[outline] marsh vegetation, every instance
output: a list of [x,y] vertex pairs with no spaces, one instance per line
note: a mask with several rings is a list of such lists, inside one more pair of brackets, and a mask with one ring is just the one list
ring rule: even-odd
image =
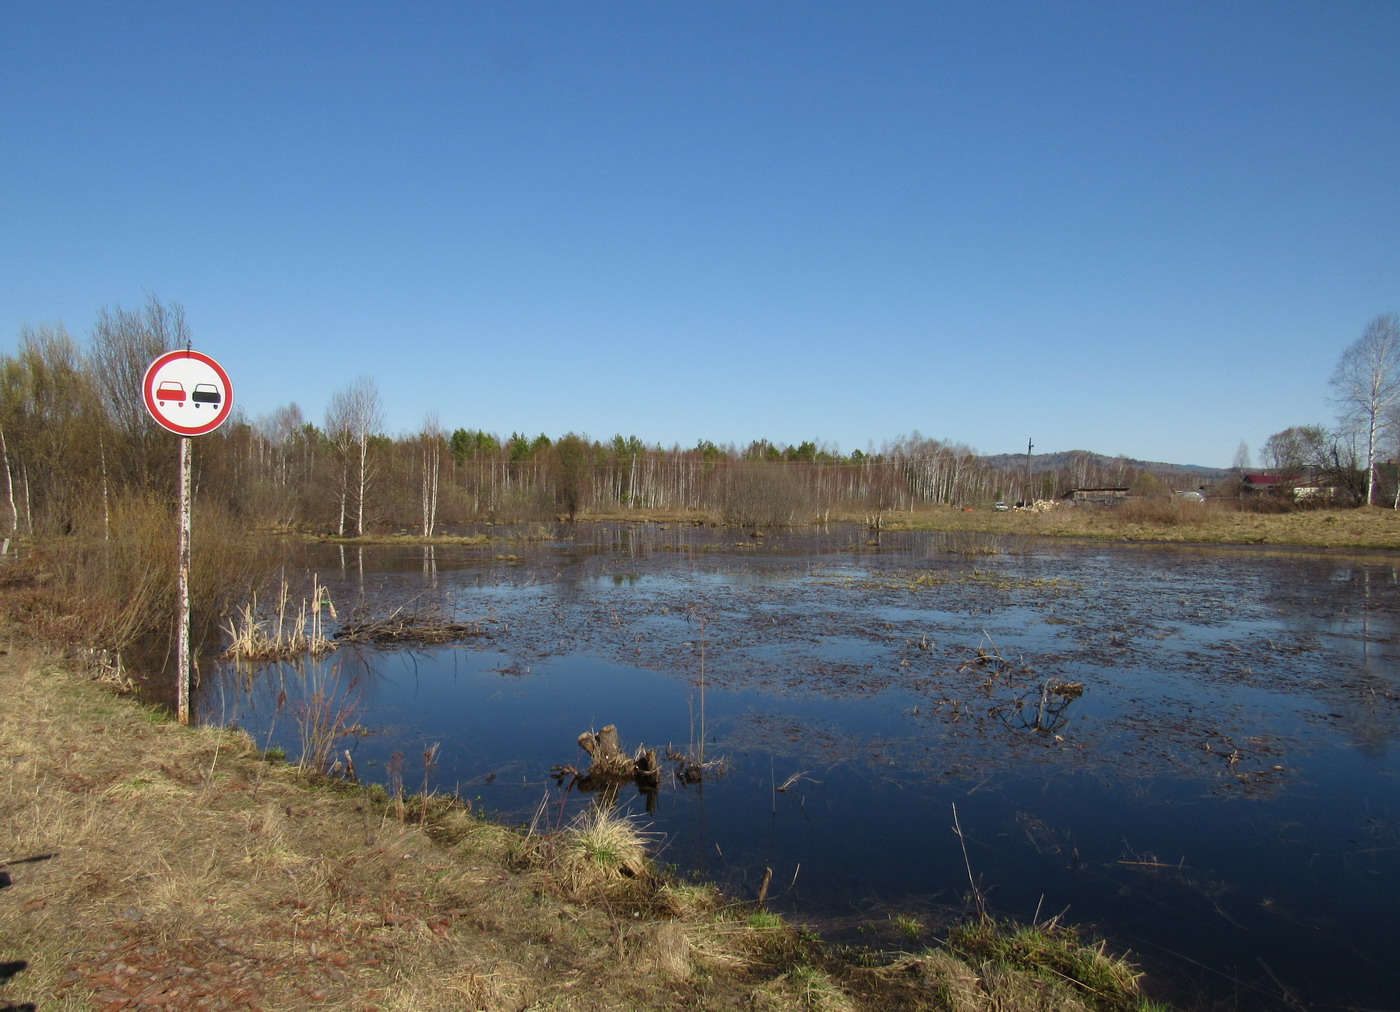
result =
[[[386,613],[411,595],[483,630],[453,647],[384,650],[342,646],[334,658],[342,679],[366,688],[368,736],[345,740],[362,780],[379,779],[403,755],[441,743],[431,787],[510,821],[531,822],[542,803],[561,827],[595,802],[549,777],[551,766],[588,761],[572,742],[613,722],[635,743],[692,752],[704,655],[705,761],[724,760],[724,775],[695,784],[664,769],[654,800],[629,787],[613,795],[621,811],[642,813],[665,862],[818,932],[855,955],[904,937],[894,918],[941,928],[969,909],[969,885],[947,802],[957,801],[969,860],[991,913],[1038,925],[1065,911],[1134,955],[1178,1002],[1266,1009],[1286,996],[1360,1002],[1395,985],[1378,970],[1359,980],[1344,968],[1371,959],[1383,913],[1372,893],[1329,888],[1337,875],[1389,883],[1385,857],[1400,836],[1393,814],[1397,581],[1386,558],[1290,550],[1030,540],[984,532],[883,531],[876,547],[858,525],[753,538],[691,525],[582,525],[511,552],[404,545],[351,547],[321,546],[305,559],[353,607]],[[297,750],[278,696],[305,675],[274,666],[252,685],[211,677],[200,700],[204,720],[238,723],[260,742]],[[1291,978],[1287,968],[1323,953],[1329,970]],[[1321,827],[1349,827],[1346,844]]]

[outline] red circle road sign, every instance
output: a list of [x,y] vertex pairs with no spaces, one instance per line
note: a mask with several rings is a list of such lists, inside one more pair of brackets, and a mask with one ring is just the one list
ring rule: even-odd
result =
[[213,359],[202,353],[191,350],[177,350],[160,355],[147,369],[143,383],[143,396],[146,407],[156,422],[169,431],[186,436],[206,434],[219,427],[227,418],[232,408],[233,396],[232,386],[224,369]]

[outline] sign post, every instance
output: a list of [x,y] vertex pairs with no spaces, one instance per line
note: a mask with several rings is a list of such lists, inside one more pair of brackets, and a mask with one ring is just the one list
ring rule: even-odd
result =
[[191,437],[181,436],[179,440],[179,543],[177,571],[177,592],[179,604],[177,618],[178,663],[177,682],[177,720],[182,725],[188,725],[190,721],[191,656],[190,631],[191,619],[190,588],[192,514],[191,472],[192,468]]
[[191,480],[191,437],[211,432],[222,424],[231,412],[233,397],[231,384],[225,371],[213,358],[188,348],[163,354],[148,367],[143,380],[143,399],[149,413],[158,424],[179,436],[179,526],[177,639],[178,643],[177,720],[184,726],[190,722],[191,651],[190,646],[190,598],[189,585],[191,562],[192,501]]

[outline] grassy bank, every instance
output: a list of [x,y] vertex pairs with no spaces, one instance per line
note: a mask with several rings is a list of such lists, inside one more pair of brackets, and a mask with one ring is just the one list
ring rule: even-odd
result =
[[1112,509],[1058,507],[1044,512],[1023,511],[963,510],[945,507],[910,513],[888,514],[884,519],[884,529],[961,530],[1018,535],[1122,540],[1400,550],[1400,512],[1373,507],[1338,510],[1311,510],[1283,513],[1252,513],[1210,504],[1172,503],[1131,503]]
[[44,1010],[187,1009],[683,1009],[836,1010],[1131,1009],[1143,1007],[1132,969],[1051,924],[1025,935],[986,927],[950,932],[949,943],[912,953],[845,959],[783,920],[656,872],[635,825],[605,818],[536,835],[495,825],[444,799],[398,804],[379,789],[307,781],[289,764],[268,759],[241,732],[183,727],[58,665],[49,656],[11,643],[0,665],[0,915],[0,1009],[33,1006]]
[[[1044,511],[975,509],[935,506],[882,514],[877,521],[882,530],[964,531],[1013,535],[1163,542],[1350,548],[1400,551],[1400,511],[1374,507],[1270,513],[1240,511],[1229,504],[1132,502],[1112,509],[1058,507]],[[559,533],[554,525],[533,524],[520,527],[502,526],[500,535],[440,536],[429,539],[400,532],[341,538],[323,535],[311,539],[348,544],[456,545],[486,547],[550,540]],[[638,510],[612,513],[592,512],[577,517],[582,522],[648,523],[672,525],[721,525],[720,518],[709,514]],[[873,526],[876,521],[870,514],[830,514],[828,521]]]

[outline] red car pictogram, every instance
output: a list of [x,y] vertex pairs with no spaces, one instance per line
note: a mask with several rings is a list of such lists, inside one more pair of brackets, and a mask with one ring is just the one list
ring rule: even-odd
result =
[[183,406],[186,396],[183,386],[179,383],[174,381],[161,381],[156,391],[156,397],[159,405],[163,407],[167,400],[177,402],[179,406]]

